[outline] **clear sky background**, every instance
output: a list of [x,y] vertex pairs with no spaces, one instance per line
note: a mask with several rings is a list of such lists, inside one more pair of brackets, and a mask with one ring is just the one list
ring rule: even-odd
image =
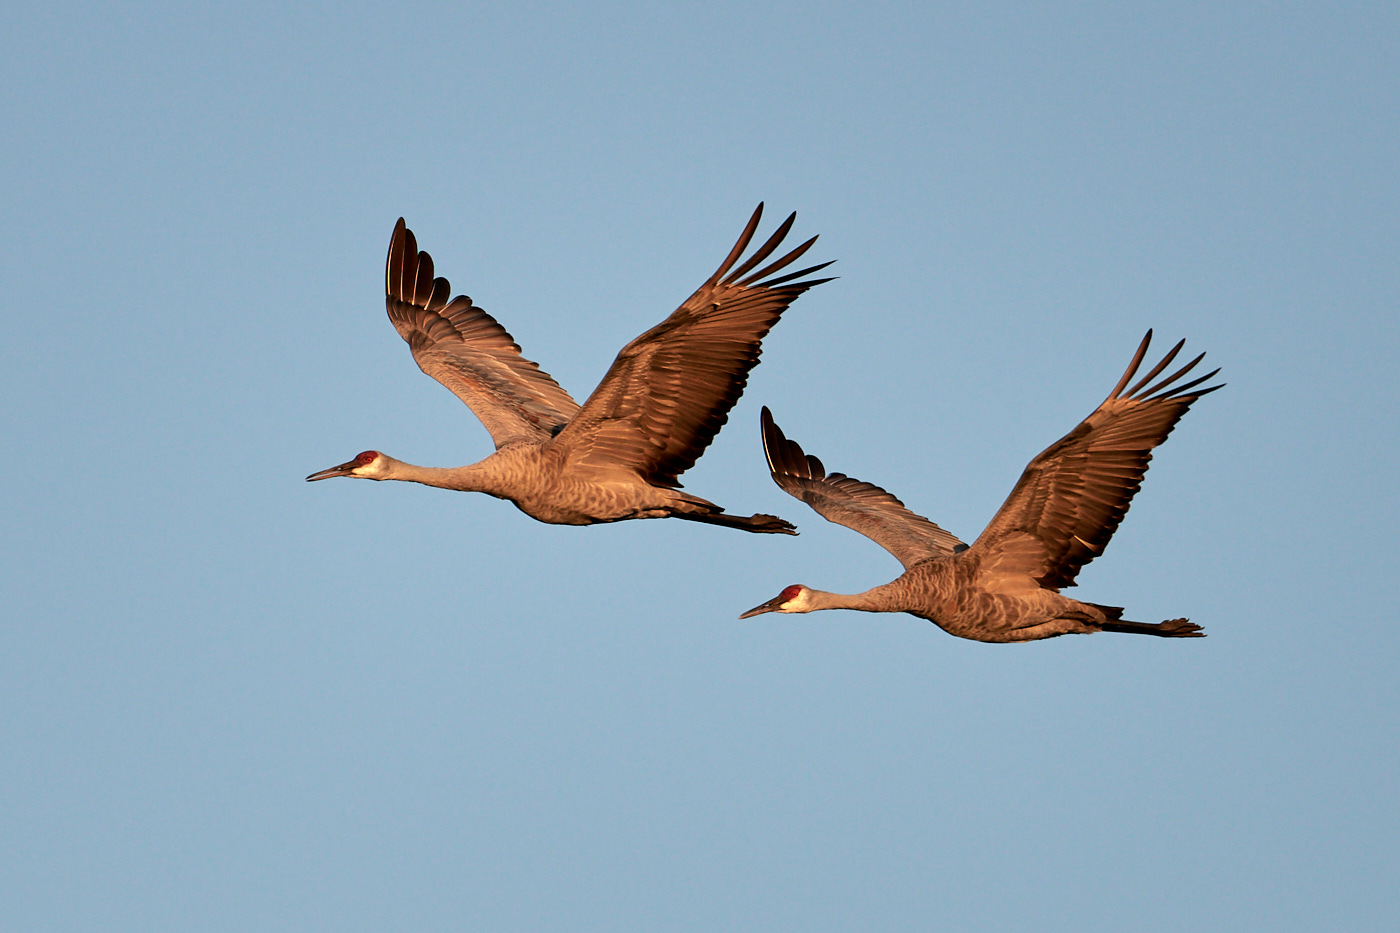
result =
[[[5,496],[0,501],[0,926],[33,931],[463,930],[1381,930],[1400,924],[1400,717],[1395,578],[1400,338],[1400,15],[1395,4],[529,3],[484,5],[12,5],[0,41]],[[582,400],[626,341],[661,319],[714,270],[761,199],[768,230],[790,210],[841,278],[802,297],[773,332],[746,394],[686,487],[739,513],[774,511],[800,524],[797,539],[661,520],[582,528],[539,525],[500,500],[415,486],[302,478],[372,447],[419,464],[455,466],[489,454],[490,438],[458,400],[419,372],[383,313],[382,264],[393,222],[403,214],[445,276],[503,322],[528,354]],[[736,616],[794,581],[850,593],[895,577],[891,556],[784,495],[763,469],[759,406],[830,467],[879,484],[967,540],[993,515],[1026,463],[1104,398],[1148,328],[1221,366],[1229,387],[1199,402],[1160,451],[1120,534],[1071,592],[1146,621],[1189,615],[1211,636],[1194,642],[1096,634],[1009,647],[957,640],[911,615]]]

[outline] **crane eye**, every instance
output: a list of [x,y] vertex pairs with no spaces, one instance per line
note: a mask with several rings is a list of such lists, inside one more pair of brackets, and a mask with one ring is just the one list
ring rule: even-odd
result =
[[781,592],[780,597],[783,601],[788,601],[795,598],[801,592],[802,588],[800,585],[790,585]]
[[375,460],[378,455],[376,451],[366,451],[361,453],[355,458],[355,462],[361,465],[367,465]]

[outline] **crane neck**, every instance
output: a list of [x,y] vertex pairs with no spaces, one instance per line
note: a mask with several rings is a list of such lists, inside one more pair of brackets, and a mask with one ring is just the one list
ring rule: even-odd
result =
[[495,473],[484,465],[487,461],[454,468],[445,468],[421,466],[394,459],[384,455],[385,464],[376,479],[414,482],[435,487],[463,491],[483,492],[494,495],[502,494]]
[[863,592],[854,594],[841,594],[808,588],[809,595],[808,601],[811,611],[829,609],[847,609],[871,612],[898,612],[907,610],[890,584],[885,584]]

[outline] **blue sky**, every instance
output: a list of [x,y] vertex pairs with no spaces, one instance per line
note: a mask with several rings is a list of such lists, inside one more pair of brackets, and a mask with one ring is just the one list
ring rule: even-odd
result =
[[[1292,930],[1389,928],[1399,921],[1395,560],[1400,244],[1400,16],[1391,4],[703,4],[515,4],[488,7],[49,5],[12,10],[0,45],[4,403],[0,410],[9,476],[0,595],[0,915],[23,930]],[[536,524],[503,501],[400,484],[302,481],[370,446],[423,465],[460,465],[487,455],[490,438],[458,401],[418,371],[382,311],[382,261],[395,218],[404,215],[439,268],[580,399],[623,344],[668,313],[715,268],[760,200],[772,225],[789,211],[841,278],[802,297],[772,333],[745,395],[686,487],[739,513],[774,511],[799,524],[801,537],[759,536],[667,520],[573,529]],[[762,467],[759,406],[830,467],[879,484],[967,540],[992,516],[1027,461],[1101,401],[1150,326],[1163,349],[1183,336],[1230,384],[1194,407],[1158,455],[1122,530],[1072,593],[1147,621],[1188,615],[1211,636],[1194,642],[1101,635],[1006,647],[960,641],[909,615],[736,616],[794,581],[850,593],[895,577],[890,555],[781,493]]]

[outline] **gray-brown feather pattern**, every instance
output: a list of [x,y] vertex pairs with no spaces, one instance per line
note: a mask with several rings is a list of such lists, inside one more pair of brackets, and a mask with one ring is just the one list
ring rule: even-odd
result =
[[461,398],[485,425],[498,448],[514,440],[543,440],[557,434],[580,407],[546,372],[521,355],[520,348],[498,322],[463,294],[449,300],[451,286],[446,278],[434,278],[431,256],[417,250],[416,240],[401,218],[395,226],[386,263],[386,305],[389,317],[423,371]]
[[760,343],[788,306],[806,290],[830,279],[797,280],[829,265],[812,266],[775,278],[767,278],[791,264],[815,242],[815,237],[757,272],[749,273],[775,251],[793,224],[794,214],[746,261],[729,271],[746,249],[761,216],[761,204],[720,269],[672,315],[624,346],[600,384],[556,442],[579,464],[611,468],[622,463],[632,467],[655,486],[677,487],[679,475],[689,469],[712,441],[746,386],[748,374],[760,359]]
[[931,521],[908,510],[900,500],[882,488],[839,473],[828,474],[819,458],[804,453],[799,444],[785,437],[766,406],[761,411],[761,425],[765,451],[774,481],[785,491],[806,503],[827,520],[850,528],[866,536],[890,552],[907,568],[932,557],[953,554],[962,541]]
[[999,570],[1028,573],[1047,589],[1072,585],[1080,569],[1101,553],[1117,529],[1140,486],[1155,447],[1161,444],[1194,401],[1221,386],[1192,391],[1218,371],[1179,385],[1174,384],[1201,360],[1203,354],[1153,386],[1143,388],[1172,362],[1184,343],[1178,343],[1157,366],[1124,393],[1124,387],[1133,378],[1152,337],[1149,330],[1126,372],[1108,398],[1078,426],[1031,461],[1001,509],[974,544],[974,548],[995,549],[999,543],[1021,532],[1040,540],[1041,548],[1017,550],[1028,555],[1029,565],[1017,568],[1002,561]]

